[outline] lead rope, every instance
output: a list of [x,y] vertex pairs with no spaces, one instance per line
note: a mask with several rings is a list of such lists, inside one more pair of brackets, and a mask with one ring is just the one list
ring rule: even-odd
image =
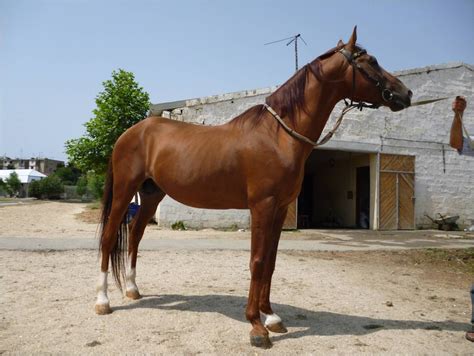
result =
[[[272,107],[265,103],[262,104],[275,118],[288,133],[292,136],[298,139],[315,147],[321,146],[329,141],[339,127],[345,114],[355,108],[359,109],[361,112],[363,108],[377,109],[379,105],[367,104],[363,102],[355,103],[351,100],[350,104],[344,99],[345,106],[337,120],[333,128],[318,142],[313,141],[305,136],[300,134],[288,126]],[[432,99],[415,102],[410,105],[411,107],[425,105],[448,99],[450,97],[441,97],[443,98]],[[474,146],[474,140],[469,143],[471,147]],[[464,126],[465,133],[467,133],[467,131]],[[468,134],[469,140],[470,138]]]
[[263,105],[275,118],[288,133],[292,136],[300,140],[313,146],[313,147],[317,147],[322,145],[326,143],[331,139],[335,132],[339,127],[345,114],[358,106],[352,106],[348,105],[343,109],[334,126],[319,142],[314,141],[305,136],[300,134],[288,126],[283,120],[275,111],[272,107],[265,103]]

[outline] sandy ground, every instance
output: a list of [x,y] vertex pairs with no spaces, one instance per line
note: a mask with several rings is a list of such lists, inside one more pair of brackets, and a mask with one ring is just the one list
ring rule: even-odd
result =
[[[98,214],[98,210],[91,211],[87,208],[89,204],[60,202],[43,202],[28,202],[28,203],[11,206],[0,206],[0,237],[61,238],[61,239],[80,238],[96,238],[98,230],[98,222],[93,218]],[[222,238],[222,232],[210,229],[195,231],[189,231],[185,234],[181,231],[164,230],[155,225],[149,225],[146,230],[146,238],[175,238],[179,239],[200,238]],[[232,232],[225,235],[231,238],[248,238],[249,233]],[[84,214],[85,220],[89,222],[84,222]]]
[[[23,204],[11,206],[3,206],[0,202],[0,237],[56,238],[61,239],[84,238],[96,238],[98,230],[98,218],[99,210],[92,210],[88,208],[89,204],[78,203],[33,201]],[[402,233],[395,231],[389,231],[349,230],[347,234],[339,232],[334,234],[331,230],[302,230],[297,232],[287,231],[283,232],[282,239],[287,240],[328,240],[349,241],[355,238],[373,240],[380,239],[389,240],[395,238],[399,241],[406,241],[413,232],[421,242],[424,238],[439,239],[468,239],[473,241],[472,246],[474,247],[474,233],[434,231],[430,230],[422,231],[406,231]],[[250,232],[229,231],[225,232],[209,229],[182,232],[165,229],[149,224],[145,232],[145,239],[250,239]]]
[[100,354],[104,353],[253,354],[324,354],[329,353],[468,354],[474,352],[474,346],[463,338],[469,318],[468,281],[461,275],[432,274],[422,269],[384,263],[382,256],[374,261],[357,261],[356,256],[318,253],[280,253],[274,279],[272,297],[275,311],[282,317],[289,329],[288,334],[272,334],[273,348],[269,351],[252,348],[248,340],[249,324],[243,319],[249,282],[248,253],[235,251],[148,251],[141,254],[138,267],[138,283],[144,298],[137,301],[126,301],[114,286],[109,287],[113,314],[106,316],[94,315],[94,286],[98,270],[97,255],[92,251],[51,252],[47,253],[8,251],[0,251],[0,278],[2,289],[0,308],[0,352]]
[[[137,301],[126,300],[112,283],[108,290],[114,312],[106,316],[94,315],[95,285],[99,270],[97,252],[84,250],[33,252],[0,250],[0,354],[20,353],[89,354],[133,353],[184,354],[352,354],[356,353],[385,354],[474,354],[474,345],[463,338],[470,316],[469,289],[472,275],[443,266],[413,263],[387,252],[356,252],[346,253],[283,251],[279,253],[272,288],[273,308],[283,319],[290,331],[286,334],[272,334],[273,348],[267,351],[249,346],[250,325],[245,321],[244,312],[249,283],[248,251],[197,251],[169,249],[160,251],[142,251],[139,258],[137,282],[144,297]],[[87,236],[95,233],[96,225],[80,223],[75,217],[85,207],[79,204],[47,203],[28,206],[0,207],[1,236],[33,237],[46,235],[50,237]]]
[[39,238],[56,237],[64,238],[73,237],[94,237],[97,229],[97,224],[91,223],[81,223],[76,217],[86,208],[87,204],[56,202],[35,202],[11,206],[0,206],[0,232],[0,236],[17,237],[35,237]]

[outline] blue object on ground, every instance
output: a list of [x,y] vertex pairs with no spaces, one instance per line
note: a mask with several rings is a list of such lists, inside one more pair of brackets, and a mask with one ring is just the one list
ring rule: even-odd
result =
[[127,223],[131,223],[130,222],[137,213],[139,211],[140,205],[135,203],[130,203],[128,208],[127,219]]

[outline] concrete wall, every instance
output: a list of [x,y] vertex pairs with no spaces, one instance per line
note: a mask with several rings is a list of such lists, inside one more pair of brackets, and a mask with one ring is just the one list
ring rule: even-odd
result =
[[[474,217],[474,157],[460,154],[449,147],[449,134],[453,116],[451,109],[451,102],[457,94],[467,97],[468,106],[464,116],[465,125],[470,133],[474,136],[474,80],[473,67],[465,64],[449,64],[404,71],[395,74],[414,92],[414,100],[419,100],[449,96],[449,100],[423,106],[413,107],[398,113],[394,113],[384,108],[359,112],[352,112],[346,116],[340,128],[333,138],[324,148],[328,149],[416,155],[416,201],[415,205],[417,226],[430,226],[429,220],[423,214],[434,216],[438,213],[460,215],[459,224],[464,225],[470,224]],[[169,116],[177,120],[212,125],[223,123],[250,107],[263,101],[275,88],[268,88],[190,100],[182,107],[169,109]],[[234,224],[245,227],[249,222],[249,216],[247,211],[217,211],[186,208],[166,197],[159,209],[158,218],[161,224],[168,225],[180,219],[190,226],[225,227]],[[342,103],[335,108],[325,130],[332,128],[336,116],[342,108]]]

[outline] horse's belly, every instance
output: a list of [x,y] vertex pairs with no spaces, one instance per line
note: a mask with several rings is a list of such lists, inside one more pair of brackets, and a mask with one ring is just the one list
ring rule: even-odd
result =
[[198,184],[190,186],[181,186],[178,184],[164,184],[159,187],[168,195],[175,200],[183,204],[196,208],[219,209],[244,209],[248,208],[246,194],[235,189],[225,189],[215,186]]
[[154,179],[160,188],[168,195],[172,198],[186,205],[199,208],[220,209],[243,209],[247,208],[247,196],[245,180],[237,170],[225,171],[206,169],[205,173],[198,168],[190,169],[190,165],[185,166],[170,164],[167,170],[161,169],[157,170]]

